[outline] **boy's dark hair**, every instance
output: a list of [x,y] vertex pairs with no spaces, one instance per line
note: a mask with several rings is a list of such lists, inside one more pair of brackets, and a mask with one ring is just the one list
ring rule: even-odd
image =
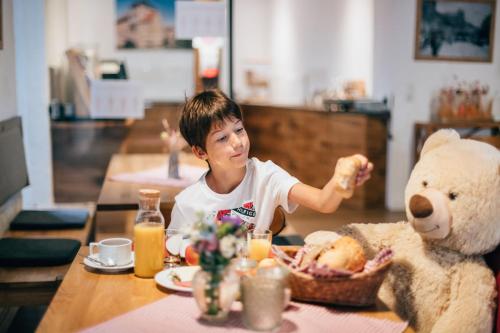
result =
[[198,94],[186,102],[183,108],[179,124],[180,132],[190,146],[196,146],[206,150],[206,139],[213,123],[222,123],[225,119],[232,118],[243,120],[242,113],[239,105],[229,98],[222,92],[218,90],[208,90]]

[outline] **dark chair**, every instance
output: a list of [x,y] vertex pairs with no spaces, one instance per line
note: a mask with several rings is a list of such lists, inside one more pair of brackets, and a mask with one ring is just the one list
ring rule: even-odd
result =
[[275,210],[272,222],[271,221],[270,229],[272,232],[273,236],[275,236],[279,234],[286,226],[286,216],[282,207],[278,206]]
[[[500,291],[500,244],[494,251],[485,255],[485,259],[488,266],[493,271],[496,281],[497,291]],[[500,297],[497,297],[496,302],[497,300],[497,307],[495,316],[495,320],[493,330],[493,332],[500,333]]]
[[273,241],[272,239],[273,244],[278,245],[303,245],[304,243],[302,237],[298,235],[293,235],[281,236],[279,235],[283,230],[286,226],[286,216],[284,211],[282,207],[278,206],[274,213],[273,220],[270,226],[270,230],[272,231],[273,237]]

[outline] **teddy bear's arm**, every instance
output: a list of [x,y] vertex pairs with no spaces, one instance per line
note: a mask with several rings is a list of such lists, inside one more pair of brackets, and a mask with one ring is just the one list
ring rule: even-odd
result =
[[466,333],[473,332],[491,332],[493,323],[494,300],[496,295],[494,278],[490,270],[477,262],[468,261],[459,263],[453,268],[451,274],[450,299],[446,309],[436,309],[436,311],[444,311],[439,318],[433,327],[431,332],[462,332]]
[[351,224],[344,226],[336,231],[340,234],[350,236],[358,240],[362,245],[367,255],[371,258],[383,248],[394,248],[395,243],[399,242],[399,238],[406,238],[403,236],[409,233],[414,234],[411,228],[406,222],[401,222],[397,223],[382,223],[374,224],[370,223],[366,224],[360,223]]

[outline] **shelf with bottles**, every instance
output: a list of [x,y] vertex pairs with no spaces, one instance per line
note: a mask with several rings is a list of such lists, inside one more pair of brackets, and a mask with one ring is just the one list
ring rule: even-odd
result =
[[500,121],[488,120],[455,120],[455,121],[443,123],[441,122],[437,122],[415,123],[414,128],[414,158],[413,160],[414,164],[418,161],[419,155],[425,141],[432,133],[444,128],[452,128],[457,130],[462,138],[467,138],[482,141],[491,144],[499,149],[500,149]]

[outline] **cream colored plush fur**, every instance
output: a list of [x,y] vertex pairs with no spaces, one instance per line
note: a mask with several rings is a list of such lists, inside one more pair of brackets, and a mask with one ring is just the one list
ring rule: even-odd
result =
[[391,247],[395,252],[394,263],[379,293],[379,297],[392,309],[408,320],[418,332],[491,332],[492,328],[496,294],[494,277],[480,256],[494,249],[500,242],[500,152],[494,147],[484,143],[462,139],[452,130],[441,130],[432,135],[425,143],[420,159],[412,172],[405,191],[405,199],[408,222],[380,224],[352,224],[342,229],[339,233],[348,234],[361,241],[370,258],[382,247]]

